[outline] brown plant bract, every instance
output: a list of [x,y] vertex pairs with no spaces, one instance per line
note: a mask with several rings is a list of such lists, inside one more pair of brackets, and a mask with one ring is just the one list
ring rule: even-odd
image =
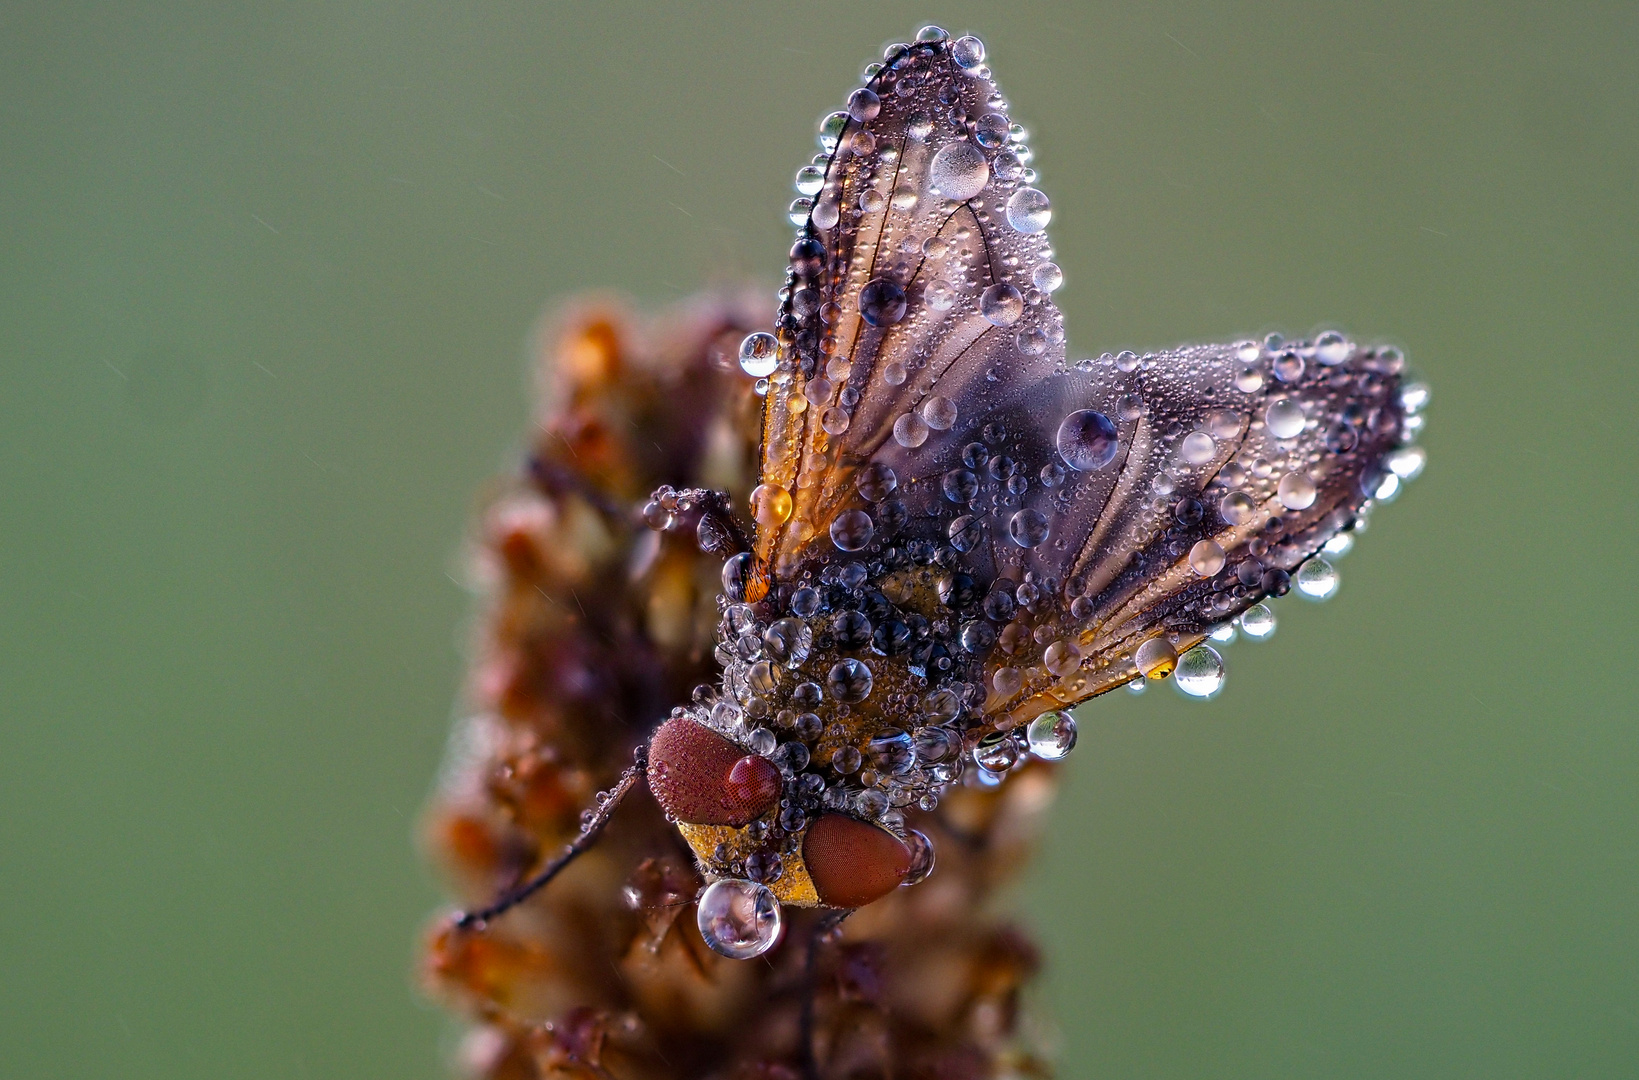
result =
[[[731,961],[708,950],[696,929],[692,901],[702,884],[684,841],[644,790],[621,807],[600,843],[540,894],[479,932],[457,930],[442,916],[426,934],[424,970],[428,987],[473,1023],[460,1051],[464,1070],[493,1080],[686,1080],[697,1077],[730,1080],[969,1080],[1050,1075],[1026,1035],[1019,997],[1039,965],[1033,944],[994,909],[997,890],[1014,879],[1036,838],[1053,789],[1053,767],[1039,763],[1016,771],[996,790],[959,786],[931,813],[911,812],[907,824],[931,836],[940,860],[931,878],[857,912],[816,949],[811,978],[806,966],[819,912],[788,909],[784,943],[757,961]],[[668,710],[717,676],[712,654],[721,561],[698,551],[688,529],[661,535],[644,527],[638,509],[657,485],[722,488],[743,508],[754,482],[761,403],[734,361],[741,337],[769,322],[770,312],[740,297],[701,298],[646,323],[608,303],[580,305],[563,320],[540,349],[541,404],[527,468],[488,503],[472,557],[486,593],[461,724],[426,819],[426,839],[464,905],[481,905],[562,850],[598,791],[611,785]],[[803,1038],[805,991],[812,988],[812,1039]]]

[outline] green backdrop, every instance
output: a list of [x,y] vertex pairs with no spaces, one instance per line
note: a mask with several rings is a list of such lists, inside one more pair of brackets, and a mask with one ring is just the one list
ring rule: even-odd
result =
[[653,304],[747,274],[773,290],[783,269],[790,177],[868,60],[927,21],[983,34],[1051,195],[1072,348],[1091,353],[1330,323],[1401,343],[1434,386],[1428,471],[1342,562],[1343,590],[1323,608],[1286,598],[1272,642],[1231,646],[1224,696],[1198,705],[1162,688],[1089,706],[1047,849],[1022,901],[1044,940],[1066,1078],[1625,1078],[1639,1068],[1639,725],[1634,669],[1639,9],[1630,4],[1097,4],[568,5],[543,3],[12,3],[0,6],[0,499],[0,1072],[13,1077],[439,1077],[450,1026],[411,988],[412,938],[439,895],[411,842],[456,695],[469,601],[449,576],[479,486],[512,462],[526,416],[525,337],[547,303],[581,289],[611,287]]

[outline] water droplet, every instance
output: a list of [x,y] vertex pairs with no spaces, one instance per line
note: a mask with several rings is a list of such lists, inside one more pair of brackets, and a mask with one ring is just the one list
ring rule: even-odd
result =
[[745,373],[755,378],[761,378],[773,373],[778,362],[778,341],[772,334],[765,332],[755,332],[743,339],[739,348],[739,362]]
[[1018,232],[1026,234],[1039,233],[1046,228],[1051,218],[1050,202],[1044,193],[1034,188],[1024,187],[1014,192],[1009,198],[1006,205],[1007,222]]
[[702,893],[697,906],[697,922],[702,938],[709,947],[720,954],[735,959],[748,959],[761,955],[774,947],[780,939],[783,923],[781,907],[771,890],[759,883],[743,879],[725,878],[713,883]]
[[1237,389],[1248,394],[1254,393],[1261,389],[1264,381],[1261,373],[1254,368],[1246,368],[1237,373],[1234,380]]
[[956,301],[956,292],[948,283],[942,280],[935,280],[927,285],[924,294],[929,307],[936,311],[942,312],[949,311],[954,305]]
[[1350,351],[1349,344],[1342,334],[1336,331],[1325,331],[1317,337],[1315,345],[1315,355],[1318,362],[1326,366],[1335,366],[1342,363],[1348,358]]
[[862,318],[872,326],[892,325],[903,318],[907,307],[905,292],[899,284],[885,278],[877,278],[867,283],[862,289],[859,296],[859,307]]
[[1004,327],[1010,326],[1017,322],[1023,313],[1024,305],[1022,295],[1014,286],[1004,283],[990,285],[980,296],[980,314],[993,325]]
[[1265,414],[1265,422],[1270,432],[1278,439],[1294,438],[1303,430],[1305,419],[1301,405],[1295,400],[1288,398],[1280,398],[1269,404]]
[[1322,552],[1335,558],[1339,558],[1347,554],[1354,547],[1355,539],[1353,532],[1340,532],[1335,535],[1322,546]]
[[1205,645],[1197,645],[1179,658],[1174,676],[1174,683],[1178,690],[1187,696],[1204,699],[1210,698],[1220,691],[1224,682],[1224,666],[1221,658],[1215,650]]
[[1234,622],[1226,622],[1211,630],[1208,636],[1210,640],[1223,645],[1231,644],[1237,639],[1238,632]]
[[1052,262],[1045,262],[1038,265],[1032,273],[1032,280],[1034,285],[1044,292],[1050,293],[1058,290],[1063,285],[1063,275],[1059,266]]
[[1001,146],[1008,140],[1010,125],[1009,119],[1001,113],[991,112],[983,115],[975,122],[973,137],[980,146],[993,149]]
[[1071,468],[1084,472],[1096,471],[1109,465],[1115,458],[1118,448],[1118,432],[1114,423],[1103,414],[1094,410],[1078,410],[1065,417],[1058,429],[1055,441],[1058,453]]
[[1407,415],[1416,415],[1426,408],[1431,396],[1431,390],[1427,383],[1417,380],[1403,384],[1400,393],[1400,404]]
[[906,832],[904,840],[911,853],[910,866],[902,882],[902,886],[911,886],[919,883],[931,875],[935,866],[935,856],[934,847],[930,839],[919,831],[913,829]]
[[1260,603],[1253,605],[1241,614],[1238,621],[1242,632],[1254,640],[1266,640],[1276,631],[1276,618],[1274,612],[1268,605]]
[[1062,678],[1079,669],[1081,661],[1081,654],[1078,644],[1067,638],[1049,643],[1043,654],[1043,666],[1053,675]]
[[1401,478],[1393,472],[1388,472],[1383,475],[1377,486],[1372,493],[1372,498],[1381,503],[1391,502],[1398,497],[1401,486]]
[[895,422],[893,428],[895,441],[906,448],[913,449],[920,446],[927,440],[929,432],[928,425],[913,412],[902,414]]
[[996,156],[992,166],[994,174],[1003,181],[1013,181],[1019,179],[1026,171],[1023,164],[1018,155],[1009,150],[1002,150]]
[[1277,489],[1277,497],[1284,507],[1291,510],[1303,510],[1313,505],[1317,496],[1316,486],[1306,474],[1293,472],[1284,475],[1279,482]]
[[1190,550],[1188,560],[1192,569],[1203,578],[1213,577],[1223,569],[1227,558],[1222,547],[1213,540],[1203,539],[1195,544]]
[[849,552],[861,550],[869,544],[874,533],[874,524],[869,514],[862,510],[849,510],[837,515],[831,523],[829,533],[833,542],[839,550]]
[[1172,673],[1177,661],[1177,655],[1170,642],[1164,637],[1157,636],[1146,640],[1135,650],[1134,661],[1137,668],[1147,679],[1158,680],[1163,679]]
[[1301,356],[1295,352],[1287,351],[1280,354],[1272,361],[1271,370],[1279,381],[1291,384],[1301,378],[1305,370],[1305,362]]
[[967,506],[976,497],[980,489],[978,477],[970,470],[958,467],[945,473],[941,480],[942,490],[947,500],[958,505]]
[[805,196],[813,196],[823,187],[825,173],[823,169],[811,165],[801,168],[796,175],[795,187],[798,192]]
[[833,195],[827,195],[818,200],[812,209],[810,219],[815,227],[826,230],[833,228],[837,225],[840,219],[840,206],[838,201]]
[[833,666],[827,674],[827,689],[833,700],[845,703],[857,703],[869,696],[873,685],[873,675],[868,665],[862,661],[854,658],[845,658]]
[[921,416],[930,428],[941,431],[951,429],[957,418],[957,406],[948,398],[938,395],[933,395],[924,400],[920,408]]
[[1027,744],[1031,753],[1042,759],[1051,761],[1063,759],[1074,749],[1077,739],[1077,724],[1067,713],[1055,710],[1043,713],[1030,722],[1027,729]]
[[862,87],[854,91],[850,96],[848,102],[848,113],[851,118],[861,123],[869,122],[879,114],[881,107],[880,97],[872,90]]
[[951,47],[951,55],[956,64],[963,69],[970,70],[982,64],[986,57],[985,45],[978,37],[967,35],[954,40]]
[[849,120],[848,114],[844,112],[836,112],[823,117],[818,128],[818,142],[822,150],[827,154],[832,154],[836,150],[839,139]]
[[974,515],[962,515],[951,521],[947,533],[950,543],[956,551],[964,553],[971,551],[983,541],[985,533],[985,525],[982,519]]
[[862,754],[855,746],[844,746],[837,749],[833,754],[831,760],[831,766],[838,773],[844,775],[852,774],[859,769],[863,761]]
[[1039,511],[1029,508],[1024,508],[1013,514],[1009,522],[1009,535],[1015,544],[1023,548],[1032,549],[1041,545],[1047,539],[1049,531],[1048,519]]
[[1313,600],[1320,601],[1328,599],[1336,593],[1341,581],[1336,570],[1326,559],[1317,556],[1307,560],[1299,569],[1292,580],[1300,595]]
[[884,208],[887,203],[887,199],[881,192],[874,188],[868,188],[860,193],[857,203],[861,211],[868,214],[876,213]]
[[764,527],[773,527],[784,523],[790,516],[792,509],[792,498],[788,490],[781,485],[765,483],[754,489],[749,498],[755,520]]
[[1011,732],[993,732],[985,736],[974,748],[972,755],[974,762],[982,768],[998,773],[1005,772],[1018,762],[1019,749]]
[[933,130],[933,122],[931,116],[924,112],[918,112],[912,114],[907,120],[907,132],[911,139],[920,142],[925,141]]
[[847,411],[839,407],[833,407],[825,410],[821,417],[821,426],[828,433],[832,435],[841,435],[847,431],[851,422],[851,417]]
[[884,500],[897,489],[897,476],[892,468],[882,462],[870,462],[860,469],[856,477],[856,486],[862,496],[868,501],[875,503]]
[[1228,523],[1232,525],[1243,524],[1252,518],[1256,510],[1256,503],[1250,495],[1242,491],[1231,491],[1219,500],[1219,515]]
[[942,196],[957,202],[963,202],[979,194],[989,179],[989,167],[981,150],[970,142],[962,141],[947,144],[935,154],[929,166],[930,185]]
[[1406,446],[1395,449],[1385,459],[1385,464],[1393,474],[1406,481],[1414,479],[1421,474],[1426,464],[1427,456],[1426,452],[1421,446]]
[[1195,431],[1184,438],[1180,448],[1181,455],[1186,462],[1197,465],[1205,464],[1213,459],[1217,452],[1216,441],[1206,431]]

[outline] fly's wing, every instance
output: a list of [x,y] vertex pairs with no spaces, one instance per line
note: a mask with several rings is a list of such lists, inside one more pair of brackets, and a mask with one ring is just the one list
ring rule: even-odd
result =
[[[1060,278],[1043,232],[1049,213],[1046,197],[1033,187],[1022,130],[1012,126],[988,69],[944,40],[907,47],[849,98],[849,110],[823,120],[820,138],[831,154],[804,173],[824,175],[807,222],[798,233],[778,328],[779,348],[765,410],[762,480],[792,494],[790,518],[760,529],[756,550],[778,578],[788,578],[808,560],[835,555],[831,524],[855,502],[859,467],[875,460],[906,478],[931,477],[930,466],[989,412],[1024,404],[1031,386],[1062,368],[1064,336],[1060,314],[1048,297]],[[867,525],[850,517],[841,528],[844,548],[854,548]],[[871,534],[886,534],[892,524],[872,514]]]
[[[1398,353],[1357,347],[1335,333],[1288,345],[1278,340],[1192,347],[1141,357],[1128,353],[1065,367],[1062,319],[1049,297],[1061,279],[1043,230],[1050,215],[1017,129],[982,64],[972,66],[946,41],[909,46],[822,125],[822,138],[836,140],[793,254],[764,419],[764,507],[755,550],[776,584],[837,582],[895,603],[872,622],[919,615],[915,631],[933,642],[910,655],[949,658],[942,670],[916,669],[927,685],[958,685],[979,728],[1010,727],[1132,680],[1140,671],[1170,671],[1170,659],[1255,602],[1285,590],[1289,573],[1355,518],[1381,477],[1381,461],[1402,438]],[[865,571],[838,579],[845,562]]]

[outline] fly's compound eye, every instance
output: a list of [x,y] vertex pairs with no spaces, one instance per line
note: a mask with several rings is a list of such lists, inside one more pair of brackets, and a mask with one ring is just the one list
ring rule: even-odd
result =
[[777,768],[765,758],[747,752],[719,733],[688,717],[675,717],[665,722],[650,740],[648,775],[650,789],[665,811],[676,820],[690,824],[744,826],[776,807],[781,793],[781,779]]
[[903,883],[913,864],[912,852],[907,845],[887,830],[844,815],[824,814],[811,825],[803,842],[803,859],[820,901],[830,908],[859,908],[881,898]]

